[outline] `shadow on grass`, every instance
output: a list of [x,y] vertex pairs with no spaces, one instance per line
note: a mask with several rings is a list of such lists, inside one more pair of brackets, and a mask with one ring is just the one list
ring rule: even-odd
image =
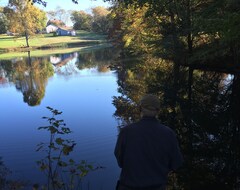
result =
[[11,36],[5,36],[3,37],[4,36],[0,37],[0,40],[8,40],[14,38]]
[[98,40],[93,40],[91,41],[75,42],[63,43],[59,43],[48,45],[43,46],[34,48],[34,49],[41,50],[47,49],[58,48],[69,48],[82,47],[95,45],[103,43],[102,42]]

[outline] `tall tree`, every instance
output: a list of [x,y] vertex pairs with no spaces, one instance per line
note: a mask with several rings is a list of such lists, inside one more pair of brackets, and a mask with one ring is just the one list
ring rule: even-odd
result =
[[69,12],[62,8],[63,7],[57,6],[55,9],[55,19],[57,19],[65,23],[68,23],[69,21],[69,16],[70,18]]
[[51,20],[55,19],[56,17],[56,12],[54,11],[48,11],[47,14],[48,18]]
[[83,11],[74,11],[71,13],[71,17],[70,17],[74,25],[73,24],[74,28],[74,29],[79,30],[85,30],[89,31],[91,30],[92,20],[92,16]]
[[148,54],[153,52],[154,43],[159,40],[160,36],[158,34],[158,25],[160,24],[159,20],[154,17],[146,17],[146,13],[147,13],[150,7],[146,4],[141,7],[136,3],[127,5],[127,7],[123,4],[119,5],[112,10],[111,15],[113,22],[113,26],[110,30],[110,37],[117,38],[117,40],[122,37],[122,45],[131,52],[135,54],[139,54],[146,53]]
[[6,33],[8,28],[8,21],[5,14],[4,13],[4,8],[2,7],[0,7],[0,34]]
[[101,33],[105,33],[106,34],[109,30],[110,24],[111,26],[111,21],[109,17],[109,15],[110,11],[106,8],[101,6],[97,6],[99,7],[92,8],[93,17],[92,30],[95,32]]
[[[152,52],[163,58],[167,58],[173,60],[177,65],[181,64],[190,65],[215,65],[215,67],[219,67],[219,65],[224,65],[227,67],[233,65],[232,62],[236,66],[239,61],[240,49],[239,51],[240,41],[239,31],[240,5],[239,1],[231,0],[201,0],[179,0],[175,1],[163,0],[130,0],[120,1],[111,1],[116,4],[114,9],[118,9],[122,6],[123,12],[132,8],[132,15],[130,14],[124,17],[124,14],[118,14],[122,22],[126,24],[126,27],[120,29],[126,34],[122,36],[123,41],[126,35],[130,35],[134,42],[135,42],[137,38],[141,37],[141,33],[134,33],[136,22],[128,22],[136,17],[135,11],[148,5],[148,9],[146,13],[142,15],[142,18],[147,17],[150,21],[147,23],[156,23],[157,30],[153,33],[146,28],[149,34],[157,35],[160,37],[152,41],[153,48]],[[146,44],[149,42],[142,41]]]
[[7,17],[9,21],[9,30],[12,32],[16,33],[20,36],[25,36],[26,42],[26,46],[29,47],[29,36],[35,34],[39,31],[40,31],[45,27],[47,18],[45,12],[32,5],[30,1],[28,0],[10,0],[8,5],[4,10]]

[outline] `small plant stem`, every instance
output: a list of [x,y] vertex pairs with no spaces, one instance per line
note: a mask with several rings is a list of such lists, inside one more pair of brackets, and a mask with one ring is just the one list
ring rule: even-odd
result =
[[60,161],[63,150],[61,150],[58,156],[57,163],[57,164],[54,170],[53,175],[54,176],[55,176],[57,172],[58,166],[59,161]]

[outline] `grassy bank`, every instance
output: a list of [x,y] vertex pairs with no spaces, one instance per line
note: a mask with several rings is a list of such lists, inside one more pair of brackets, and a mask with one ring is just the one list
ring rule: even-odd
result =
[[[80,51],[88,51],[100,48],[109,47],[110,47],[110,44],[104,43],[105,44],[94,45],[81,47],[67,48],[57,48],[41,50],[34,50],[30,52],[31,57],[41,57],[58,54],[70,53]],[[0,60],[9,60],[15,58],[26,57],[28,56],[28,52],[20,51],[22,52],[12,52],[4,53],[0,54]]]
[[[106,36],[93,33],[84,31],[77,31],[77,35],[75,36],[53,36],[53,34],[40,34],[29,38],[29,43],[31,47],[29,48],[30,50],[41,49],[57,48],[76,47],[80,47],[97,44],[101,43],[106,42]],[[17,52],[29,50],[25,47],[26,45],[25,37],[17,38],[13,36],[8,36],[3,34],[1,35],[0,36],[0,53],[13,52]]]

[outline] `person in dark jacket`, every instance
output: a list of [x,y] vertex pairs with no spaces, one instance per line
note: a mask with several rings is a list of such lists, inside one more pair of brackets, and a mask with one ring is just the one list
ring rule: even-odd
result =
[[142,117],[140,121],[129,125],[121,129],[117,141],[114,152],[116,158],[121,171],[120,178],[117,186],[117,190],[165,190],[169,172],[173,171],[182,165],[183,159],[178,143],[175,132],[167,126],[162,125],[156,117],[160,108],[160,103],[158,97],[147,93],[142,99],[140,103]]

